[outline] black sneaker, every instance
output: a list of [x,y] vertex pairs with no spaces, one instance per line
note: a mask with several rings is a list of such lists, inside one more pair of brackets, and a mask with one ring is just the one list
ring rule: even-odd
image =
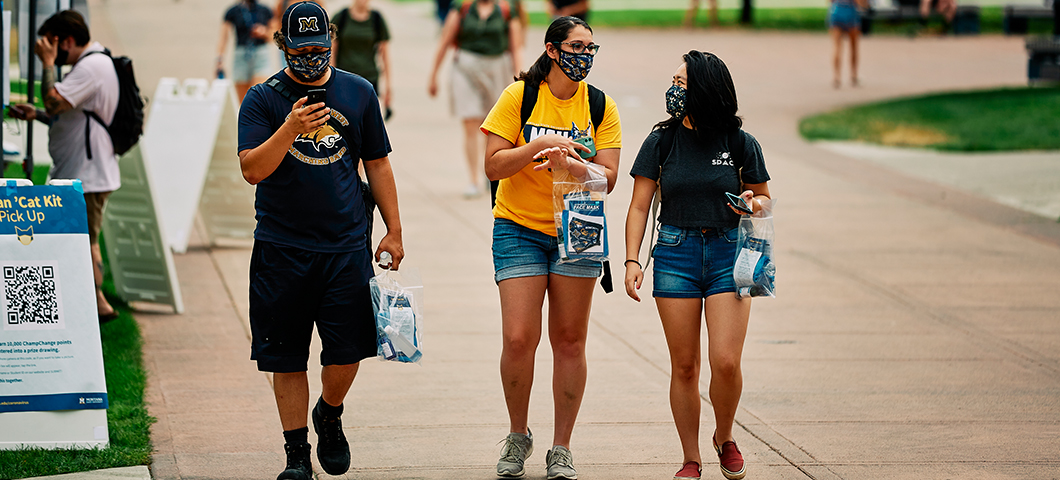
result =
[[285,444],[284,448],[287,456],[287,461],[286,468],[277,478],[277,480],[312,480],[313,475],[310,456],[311,448],[310,443],[302,443],[300,444]]
[[321,397],[312,412],[313,425],[318,437],[317,456],[320,464],[324,471],[331,475],[342,475],[348,471],[350,464],[350,453],[349,444],[344,435],[342,428],[341,417],[325,418],[320,412],[320,403],[323,401]]

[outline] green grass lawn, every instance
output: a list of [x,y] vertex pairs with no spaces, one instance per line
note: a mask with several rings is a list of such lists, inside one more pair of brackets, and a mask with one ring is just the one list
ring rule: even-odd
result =
[[[827,8],[795,8],[755,9],[754,14],[754,23],[747,27],[739,25],[740,9],[719,9],[719,23],[722,28],[748,28],[760,30],[807,31],[827,31],[826,23]],[[685,10],[596,10],[591,12],[590,23],[593,27],[682,27],[685,14]],[[1003,33],[1003,8],[999,6],[982,8],[980,15],[980,28],[982,33]],[[874,25],[873,34],[887,35],[916,33],[919,27],[913,23],[890,24],[878,22]],[[1029,24],[1029,32],[1033,34],[1045,34],[1051,31],[1051,22],[1044,19],[1033,19]],[[552,21],[543,13],[530,13],[531,25],[546,26]],[[697,28],[709,29],[706,9],[700,7],[696,22]],[[939,25],[935,20],[928,25],[935,28]]]
[[[109,468],[150,464],[152,449],[149,436],[149,425],[155,421],[148,413],[144,400],[146,376],[142,358],[142,345],[140,333],[127,305],[121,302],[114,293],[113,283],[107,274],[103,287],[109,301],[120,313],[119,318],[101,326],[102,349],[109,404],[107,416],[110,441],[109,448],[96,450],[77,450],[73,449],[53,450],[33,449],[0,451],[0,479],[12,479],[59,474]],[[6,178],[25,178],[20,164],[10,164],[4,173]],[[43,184],[48,172],[48,166],[35,166],[33,174],[34,184]]]
[[991,90],[949,93],[906,98],[858,106],[808,117],[799,122],[800,132],[805,138],[813,140],[853,140],[886,145],[920,147],[951,151],[1058,150],[1060,144],[1060,88],[1011,88]]
[[[755,9],[753,13],[754,24],[746,28],[766,30],[803,31],[827,31],[825,23],[827,8],[823,6],[818,8],[773,8]],[[657,10],[653,9],[635,10],[606,10],[597,8],[590,11],[590,25],[594,27],[682,27],[686,11],[682,9]],[[1003,33],[1003,6],[983,6],[980,12],[980,28],[982,33]],[[873,28],[875,34],[916,34],[919,29],[918,25],[909,22],[898,24],[876,23]],[[719,22],[721,27],[734,27],[739,25],[740,9],[736,8],[719,9]],[[1031,19],[1028,24],[1030,34],[1047,34],[1051,32],[1052,22],[1046,19]],[[531,25],[545,27],[552,20],[543,12],[530,12]],[[706,8],[700,7],[696,21],[697,28],[708,28]],[[598,7],[606,4],[607,0],[597,0],[592,3]],[[400,2],[425,2],[431,0],[394,0]],[[937,21],[932,21],[929,26],[938,27]],[[534,2],[539,0],[522,0],[526,2]]]

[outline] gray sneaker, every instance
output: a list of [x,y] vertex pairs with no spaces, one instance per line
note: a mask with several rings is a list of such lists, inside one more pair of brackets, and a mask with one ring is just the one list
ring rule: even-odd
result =
[[528,428],[528,434],[524,435],[520,433],[511,433],[506,437],[496,469],[498,477],[506,477],[510,478],[523,476],[525,472],[524,464],[526,459],[533,453],[533,440],[532,433]]
[[577,473],[573,465],[573,460],[572,453],[566,448],[562,446],[555,446],[546,454],[547,476],[548,480],[564,479],[573,480],[577,479]]

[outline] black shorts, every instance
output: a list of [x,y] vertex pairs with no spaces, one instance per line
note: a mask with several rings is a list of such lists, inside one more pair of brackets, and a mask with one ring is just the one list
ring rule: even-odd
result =
[[321,365],[348,365],[376,355],[376,329],[368,281],[373,275],[370,256],[366,247],[353,252],[333,253],[313,252],[294,247],[256,240],[253,248],[250,270],[250,321],[252,333],[251,359],[256,360],[260,371],[280,373],[302,372],[307,370],[310,343],[315,323],[322,343]]

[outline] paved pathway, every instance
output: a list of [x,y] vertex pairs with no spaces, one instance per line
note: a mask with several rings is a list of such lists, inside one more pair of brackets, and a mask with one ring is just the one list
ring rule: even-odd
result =
[[[626,136],[621,168],[627,171],[644,136],[663,115],[662,98],[682,53],[693,47],[713,51],[728,62],[736,82],[746,129],[762,141],[776,198],[781,297],[755,301],[744,359],[745,386],[736,435],[749,463],[749,478],[1055,478],[1060,468],[1060,228],[1053,220],[1024,213],[969,192],[803,142],[795,130],[797,118],[816,111],[904,94],[1024,83],[1025,54],[1020,39],[999,37],[920,39],[873,37],[864,42],[863,88],[835,91],[829,86],[828,40],[823,34],[598,30],[595,40],[604,46],[590,80],[618,100]],[[489,200],[464,201],[459,125],[447,115],[447,99],[428,100],[424,89],[436,30],[426,15],[426,3],[378,3],[392,23],[396,77],[395,118],[389,126],[400,193],[408,267],[419,267],[427,284],[426,356],[422,367],[367,362],[347,399],[346,432],[353,445],[353,468],[346,478],[489,478],[507,425],[497,370],[500,345],[499,306],[491,275]],[[150,411],[160,419],[151,432],[157,452],[151,469],[154,479],[273,478],[283,463],[282,440],[267,378],[248,359],[246,288],[249,249],[201,247],[194,244],[176,262],[188,311],[183,315],[137,314],[146,340]],[[572,448],[582,478],[669,479],[681,458],[667,402],[668,358],[653,303],[636,304],[620,294],[596,294],[589,335],[589,382]],[[209,76],[221,4],[212,0],[92,0],[95,34],[107,44],[136,58],[142,84],[149,87],[161,76]],[[551,432],[550,357],[547,342],[540,350],[530,420],[541,440]],[[615,226],[623,221],[632,183],[623,174],[608,209]],[[529,479],[544,478],[544,441],[530,460]],[[704,407],[703,438],[713,429],[709,406]],[[717,478],[716,463],[706,465],[707,478]],[[530,42],[536,45],[544,32],[532,28]],[[611,247],[621,252],[622,240],[615,235]],[[152,32],[180,30],[162,39]]]

